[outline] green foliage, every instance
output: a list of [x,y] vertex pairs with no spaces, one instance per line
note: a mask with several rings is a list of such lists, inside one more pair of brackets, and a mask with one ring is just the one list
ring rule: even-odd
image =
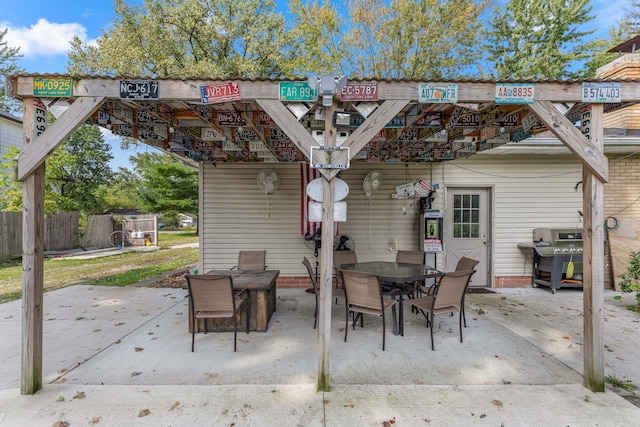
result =
[[[112,157],[109,146],[104,141],[98,127],[90,125],[83,125],[47,159],[45,174],[45,215],[53,214],[65,211],[79,211],[83,217],[100,212],[100,204],[96,194],[97,188],[108,183],[113,175],[108,163]],[[0,210],[13,211],[22,211],[22,183],[14,180],[13,162],[20,152],[17,148],[13,147],[0,157],[0,186],[6,190],[0,196]]]
[[615,375],[606,375],[605,378],[605,382],[615,387],[620,388],[628,392],[632,392],[637,389],[637,385],[636,387],[631,380],[625,380],[617,378]]
[[198,172],[184,165],[180,161],[169,155],[152,153],[141,153],[131,158],[135,171],[140,178],[138,192],[142,208],[150,212],[162,212],[165,224],[167,218],[180,212],[185,213],[198,213]]
[[17,62],[23,55],[19,53],[19,48],[10,47],[4,39],[4,38],[8,30],[6,27],[4,30],[0,30],[0,108],[10,112],[17,112],[21,110],[21,103],[5,95],[5,86],[4,75],[23,71],[23,69],[17,65]]
[[486,48],[489,53],[488,59],[495,63],[495,75],[500,78],[583,78],[584,70],[580,65],[592,56],[599,46],[587,39],[596,29],[582,31],[578,28],[592,21],[594,17],[591,13],[592,7],[589,0],[511,0],[503,7],[497,7],[490,24]]
[[630,255],[629,265],[626,272],[619,276],[622,280],[620,282],[621,290],[626,293],[632,292],[636,292],[637,307],[632,308],[635,311],[640,311],[640,251],[634,251]]
[[104,140],[97,126],[89,125],[81,125],[69,138],[65,143],[61,145],[47,161],[46,175],[48,184],[47,189],[53,196],[56,202],[54,210],[58,212],[63,211],[79,211],[84,217],[101,212],[101,207],[96,192],[100,186],[108,184],[114,175],[108,163],[113,157],[110,152],[111,148]]
[[76,37],[71,44],[69,72],[117,75],[134,75],[177,78],[184,77],[253,77],[278,76],[282,74],[281,66],[289,44],[284,27],[284,18],[275,11],[275,3],[271,0],[222,0],[213,2],[198,0],[145,0],[142,5],[130,4],[123,0],[115,0],[116,19],[111,27],[103,32],[94,45],[83,43]]
[[138,177],[131,171],[125,168],[120,168],[109,182],[101,185],[95,189],[94,194],[100,212],[105,212],[111,209],[117,209],[138,208],[140,205],[138,194]]
[[383,0],[355,0],[349,3],[349,10],[353,24],[345,41],[349,55],[344,59],[356,77],[375,77],[416,79],[421,78],[444,78],[459,77],[468,67],[480,60],[480,49],[477,48],[482,34],[482,22],[479,18],[488,6],[489,1],[455,0],[440,1],[432,0],[396,0],[387,5]]

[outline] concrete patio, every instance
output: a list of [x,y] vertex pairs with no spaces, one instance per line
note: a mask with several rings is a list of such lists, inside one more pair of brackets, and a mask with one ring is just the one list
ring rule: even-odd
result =
[[[123,288],[74,286],[44,294],[44,389],[33,396],[20,396],[21,301],[0,305],[0,426],[51,426],[58,422],[80,425],[192,426],[197,425],[272,426],[292,425],[309,426],[416,426],[618,426],[635,424],[640,417],[637,395],[620,392],[593,393],[582,386],[582,291],[566,289],[553,295],[546,289],[507,289],[488,294],[470,294],[467,299],[467,323],[462,344],[458,339],[457,317],[436,318],[435,341],[436,351],[432,351],[424,318],[405,309],[405,337],[393,336],[388,318],[386,351],[381,351],[381,320],[366,317],[364,329],[349,330],[348,342],[344,342],[344,302],[334,305],[330,370],[331,392],[316,393],[317,363],[317,331],[313,329],[314,297],[300,289],[278,289],[277,309],[266,333],[238,334],[238,352],[233,353],[233,333],[197,334],[195,353],[190,352],[191,336],[187,329],[187,294],[185,289],[131,287]],[[633,302],[633,295],[623,295],[623,301],[613,301],[614,291],[605,291],[605,374],[640,385],[640,315],[623,308]]]

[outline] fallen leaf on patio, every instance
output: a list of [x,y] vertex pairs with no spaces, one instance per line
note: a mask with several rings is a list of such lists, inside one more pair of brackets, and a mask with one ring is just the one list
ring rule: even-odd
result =
[[503,384],[511,384],[511,381],[505,380],[503,378]]
[[485,418],[486,416],[486,414],[482,414],[478,417],[481,418]]
[[344,405],[344,407],[354,408],[355,405],[353,404],[348,404]]
[[148,409],[144,409],[140,411],[137,417],[142,417],[147,416],[151,414],[151,411]]
[[135,347],[135,352],[140,352],[144,350],[143,348],[139,347]]
[[180,406],[180,402],[178,401],[176,402],[171,406],[170,411],[172,411],[179,407]]
[[394,417],[390,419],[389,418],[389,423],[391,424],[395,424],[395,417]]
[[142,374],[142,372],[136,371],[137,372],[132,372],[131,375],[131,377],[134,377]]
[[503,403],[499,400],[495,399],[491,401],[491,403],[498,407],[503,407]]
[[82,399],[86,397],[85,392],[77,392],[77,394],[71,399]]
[[565,339],[570,339],[570,337],[566,336],[561,337]]
[[65,400],[66,399],[62,396],[58,397],[56,401],[59,402],[64,402]]
[[94,417],[90,422],[90,424],[98,424],[100,422],[101,418],[102,417]]
[[69,427],[70,425],[70,423],[63,421],[58,421],[53,424],[53,427]]
[[122,342],[121,341],[119,338],[118,340],[114,341],[114,344],[118,344]]
[[57,371],[58,374],[62,374],[68,371],[67,370],[66,368],[62,368]]
[[99,332],[102,330],[100,329],[97,329],[93,330],[93,332]]
[[123,322],[118,322],[120,323],[116,323],[115,326],[120,326],[126,324]]

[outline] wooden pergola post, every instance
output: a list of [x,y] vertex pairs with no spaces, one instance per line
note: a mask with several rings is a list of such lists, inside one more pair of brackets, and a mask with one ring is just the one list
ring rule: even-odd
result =
[[[44,228],[44,186],[45,166],[44,161],[30,174],[23,181],[23,242],[22,265],[22,333],[21,386],[21,394],[33,394],[42,388],[43,326]],[[23,132],[23,141],[25,150],[32,148],[36,137],[34,98],[24,99]]]
[[[595,392],[605,392],[604,365],[604,329],[603,325],[604,291],[604,183],[585,166],[583,170],[583,205],[584,221],[583,234],[583,322],[584,340],[583,347],[584,369],[583,379],[585,387]],[[600,153],[604,153],[603,110],[603,104],[592,104],[591,143]]]

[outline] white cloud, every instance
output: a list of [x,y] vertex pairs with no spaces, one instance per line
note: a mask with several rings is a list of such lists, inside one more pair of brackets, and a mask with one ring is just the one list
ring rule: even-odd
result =
[[24,55],[25,59],[32,59],[37,56],[43,56],[50,57],[60,55],[66,55],[70,48],[70,42],[73,36],[77,36],[84,42],[94,43],[94,40],[88,40],[87,31],[85,27],[78,23],[53,23],[44,18],[40,18],[37,22],[29,27],[18,27],[14,26],[9,22],[0,22],[0,28],[8,28],[5,40],[10,47],[20,47],[20,53]]

